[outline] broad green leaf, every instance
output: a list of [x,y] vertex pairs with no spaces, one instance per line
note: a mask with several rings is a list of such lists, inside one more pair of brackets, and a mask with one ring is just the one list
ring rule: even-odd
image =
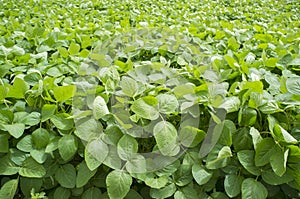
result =
[[242,190],[241,188],[242,194],[242,199],[254,198],[257,199],[266,199],[268,194],[268,192],[264,185],[261,183],[251,178],[248,178],[244,180],[242,184]]
[[109,112],[107,105],[105,101],[101,96],[97,96],[94,101],[93,104],[93,114],[95,118],[96,119],[100,119],[104,116],[110,113]]
[[119,170],[113,170],[107,175],[106,182],[108,194],[111,199],[120,199],[125,197],[129,191],[132,183],[132,177],[127,173],[123,171]]
[[166,114],[170,114],[174,112],[175,112],[179,105],[177,100],[175,96],[170,94],[160,94],[157,96],[158,104],[158,108],[159,112]]
[[242,150],[238,152],[237,155],[239,161],[245,169],[249,172],[254,175],[260,175],[260,170],[259,168],[255,166],[254,160],[255,152],[252,150]]
[[54,198],[57,199],[69,199],[71,195],[71,190],[63,187],[57,187],[54,193]]
[[286,87],[289,92],[296,95],[300,95],[300,77],[290,77],[292,78],[288,78],[286,81]]
[[0,160],[0,175],[13,175],[17,173],[19,171],[20,167],[15,164],[10,158],[9,155],[7,155],[3,157]]
[[70,55],[77,55],[78,54],[80,49],[80,45],[72,42],[69,47],[68,52],[69,50]]
[[68,119],[70,115],[66,113],[58,113],[58,114],[51,116],[50,121],[51,119],[51,121],[55,126],[56,127],[61,130],[69,130],[73,128],[74,126],[74,121],[72,119]]
[[176,190],[176,185],[172,183],[173,184],[170,184],[162,188],[158,189],[153,189],[155,188],[150,189],[150,195],[153,199],[154,198],[158,199],[171,197],[175,192],[177,189]]
[[23,80],[19,78],[16,78],[14,81],[13,85],[9,87],[9,90],[7,94],[7,97],[12,98],[20,99],[24,98],[25,92],[28,91],[29,87],[29,85]]
[[81,198],[84,199],[85,199],[100,198],[98,199],[102,198],[102,194],[100,189],[96,187],[92,187],[88,189],[83,193],[83,194]]
[[46,174],[46,170],[45,170],[44,166],[35,161],[32,157],[27,157],[29,158],[26,158],[21,167],[19,171],[19,174],[24,177],[33,178],[41,178]]
[[26,125],[32,126],[36,125],[40,123],[40,113],[36,112],[32,112],[29,114],[25,112],[18,112],[14,114],[14,122],[17,123],[22,123]]
[[84,161],[82,162],[77,166],[78,172],[76,179],[76,186],[77,188],[82,187],[88,183],[91,178],[95,175],[97,171],[96,169],[92,171],[88,168],[85,162]]
[[0,198],[7,199],[13,199],[16,193],[18,187],[19,179],[14,179],[10,180],[3,185],[0,190]]
[[251,82],[243,81],[241,84],[242,91],[243,90],[249,89],[252,92],[262,93],[263,91],[263,87],[264,87],[262,82],[260,81],[255,81]]
[[230,174],[225,176],[224,185],[225,190],[228,196],[232,198],[238,196],[240,194],[241,190],[241,186],[243,181],[243,177],[242,176],[238,176],[234,174]]
[[67,49],[63,47],[58,47],[58,50],[61,56],[65,58],[67,58],[69,54]]
[[5,130],[9,132],[9,134],[16,138],[20,138],[23,134],[25,129],[25,125],[22,123],[17,123],[13,124],[7,124],[2,126],[6,129]]
[[33,146],[32,135],[27,135],[21,139],[17,144],[17,148],[22,151],[27,152],[31,152],[29,151],[33,150]]
[[41,121],[43,122],[51,118],[51,116],[53,116],[57,108],[57,106],[53,104],[45,104],[42,108],[42,109],[41,113],[42,117]]
[[238,129],[232,136],[234,149],[237,151],[237,152],[241,150],[251,150],[253,147],[252,138],[249,132],[249,128],[247,127],[246,127]]
[[126,168],[129,173],[145,173],[147,170],[146,159],[141,155],[137,154],[131,157],[130,158],[127,162],[126,164]]
[[274,127],[273,132],[276,137],[275,139],[280,142],[286,143],[289,144],[296,144],[298,142],[294,137],[278,124],[275,124]]
[[180,149],[177,142],[177,131],[174,126],[170,123],[165,121],[161,121],[155,125],[153,131],[154,135],[159,151],[164,155],[168,156],[172,156],[176,155],[179,151]]
[[61,165],[55,173],[55,178],[62,187],[67,188],[74,188],[76,184],[76,171],[73,165],[69,164],[63,164],[65,165]]
[[201,166],[197,164],[195,164],[194,166],[193,164],[192,170],[192,174],[197,183],[200,185],[206,184],[211,178],[212,177],[212,173],[208,171]]
[[270,163],[273,170],[277,175],[281,177],[286,171],[287,157],[288,159],[289,150],[284,151],[277,145],[275,145],[273,151],[273,153],[270,158]]
[[263,166],[269,163],[270,161],[271,156],[273,155],[275,143],[273,139],[271,138],[264,138],[257,146],[255,154],[255,165],[258,166]]
[[71,98],[75,95],[76,90],[76,86],[74,85],[69,85],[67,86],[58,86],[53,88],[54,95],[55,99],[59,102],[62,102],[67,100]]
[[227,146],[231,146],[232,144],[232,135],[235,131],[236,133],[236,128],[235,124],[231,121],[229,120],[225,120],[224,123],[224,127],[221,134],[218,142],[223,145]]
[[32,140],[36,147],[39,149],[43,148],[47,146],[50,140],[50,136],[48,131],[47,130],[42,128],[40,128],[36,129],[33,133],[32,131]]
[[[0,85],[0,102],[5,99],[6,96],[8,91],[7,87],[3,85]],[[1,75],[1,68],[0,70],[0,77]]]
[[196,146],[205,138],[206,134],[204,131],[200,130],[197,128],[190,126],[185,126],[180,130],[179,135],[180,142],[183,146],[192,148]]
[[85,151],[85,159],[87,166],[90,170],[94,170],[101,165],[106,158],[109,153],[109,149],[107,145],[101,140],[93,139],[95,140],[91,140],[86,146]]
[[231,68],[235,70],[240,67],[238,63],[234,58],[227,55],[224,56],[224,57],[226,61]]
[[46,161],[47,157],[47,154],[46,154],[44,149],[32,149],[34,150],[30,151],[30,154],[32,158],[40,164],[42,164]]
[[125,77],[122,77],[120,84],[122,90],[125,95],[129,97],[133,97],[137,94],[138,90],[138,86],[137,81],[129,77],[123,76]]
[[20,180],[20,186],[23,194],[27,197],[31,196],[30,195],[31,190],[33,189],[36,191],[34,192],[39,192],[43,184],[43,180],[38,178],[27,178],[21,177]]
[[291,174],[290,172],[287,172],[281,176],[279,176],[276,174],[271,170],[264,170],[261,175],[263,180],[267,183],[271,185],[279,185],[284,184],[290,182],[294,180],[294,178]]
[[157,103],[158,103],[156,98],[148,96],[147,98],[141,98],[133,102],[130,108],[134,113],[143,118],[151,120],[155,120],[159,117],[159,113],[156,108]]
[[63,160],[67,161],[69,160],[76,154],[78,146],[78,142],[75,136],[71,134],[67,134],[69,135],[63,135],[65,136],[61,137],[58,143],[58,147],[59,153]]
[[152,188],[156,189],[160,189],[164,187],[165,187],[168,182],[168,177],[166,176],[162,176],[158,177],[150,176],[151,177],[146,177],[145,182],[146,185]]
[[130,160],[132,156],[136,153],[137,153],[138,149],[138,143],[134,138],[129,135],[125,134],[119,141],[117,145],[117,147],[118,153],[121,159],[126,160]]

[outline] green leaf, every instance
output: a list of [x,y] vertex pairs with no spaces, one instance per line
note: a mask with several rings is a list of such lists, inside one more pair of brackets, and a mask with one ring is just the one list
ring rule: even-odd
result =
[[154,97],[146,96],[148,97],[141,98],[133,102],[130,108],[131,108],[132,111],[140,117],[151,120],[155,120],[159,117],[159,113],[154,105],[157,105],[157,99]]
[[212,177],[212,173],[206,170],[201,166],[197,164],[195,164],[194,166],[193,164],[192,170],[192,174],[197,183],[200,185],[206,184],[211,178]]
[[255,165],[258,166],[263,166],[269,163],[270,161],[270,157],[273,155],[275,143],[273,139],[271,138],[264,138],[257,146],[257,148],[255,154]]
[[125,134],[119,141],[117,145],[117,150],[119,155],[121,159],[126,160],[130,160],[132,156],[136,153],[137,153],[138,149],[138,143],[134,138],[129,135]]
[[150,195],[153,199],[154,198],[158,199],[171,197],[175,192],[177,190],[176,185],[172,183],[173,184],[170,184],[160,189],[156,189],[152,188],[150,190]]
[[159,112],[166,114],[170,114],[174,112],[175,112],[179,105],[179,104],[175,96],[170,94],[160,94],[157,96],[158,104],[158,108]]
[[9,145],[8,138],[9,140],[9,135],[5,134],[0,134],[0,153],[8,153],[9,149]]
[[245,169],[249,172],[254,175],[260,175],[260,170],[257,166],[256,168],[254,161],[255,151],[251,150],[242,150],[238,152],[237,155],[239,161]]
[[43,184],[43,180],[39,178],[27,178],[21,177],[20,180],[20,186],[23,194],[27,197],[31,196],[30,195],[31,190],[34,189],[36,193],[39,192]]
[[250,135],[252,136],[253,146],[254,144],[254,149],[256,149],[258,144],[259,143],[261,142],[263,138],[261,137],[263,136],[261,136],[259,131],[253,127],[251,127],[250,130]]
[[130,190],[126,196],[125,199],[143,199],[143,198],[138,192],[133,189],[130,189]]
[[63,47],[58,47],[58,50],[61,56],[65,58],[67,58],[69,54],[67,49]]
[[97,171],[96,169],[92,171],[88,168],[84,160],[83,162],[82,162],[77,166],[78,170],[78,173],[76,179],[76,186],[77,188],[82,187],[88,183],[91,178],[95,175]]
[[237,61],[233,58],[227,55],[224,56],[224,57],[226,61],[231,68],[235,70],[240,67]]
[[76,171],[73,165],[69,164],[64,164],[66,165],[61,165],[55,173],[55,178],[62,187],[67,188],[74,188],[76,184]]
[[56,189],[54,193],[54,198],[57,199],[69,199],[71,195],[71,190],[67,189],[63,187],[60,187],[56,188]]
[[296,144],[298,142],[294,137],[278,124],[275,124],[274,127],[273,132],[275,136],[275,139],[280,142],[286,143],[287,144]]
[[232,198],[238,196],[240,194],[241,190],[241,186],[243,181],[243,177],[242,176],[238,176],[234,174],[230,174],[225,176],[224,185],[225,190],[228,196]]
[[111,199],[121,199],[125,197],[129,191],[132,183],[132,177],[127,173],[123,171],[119,170],[112,170],[107,176],[106,181],[108,194]]
[[176,155],[179,151],[180,149],[177,142],[177,131],[174,126],[170,123],[165,121],[161,121],[155,125],[153,131],[154,135],[159,151],[164,155],[168,156],[172,156]]
[[287,172],[281,176],[279,176],[276,174],[271,170],[264,170],[261,175],[263,180],[267,183],[271,185],[279,185],[288,183],[294,180],[294,177],[290,174],[292,173]]
[[129,77],[123,76],[120,83],[121,88],[124,94],[129,97],[133,97],[137,94],[138,90],[138,86],[137,82],[133,79]]
[[87,145],[85,149],[85,159],[87,166],[90,170],[94,170],[101,165],[106,158],[109,152],[109,149],[107,145],[102,140],[94,139],[95,140],[91,140]]
[[59,153],[63,160],[67,161],[71,159],[76,153],[77,152],[78,144],[76,137],[74,135],[68,134],[69,135],[65,135],[59,140],[58,145]]
[[41,150],[35,149],[31,151],[30,152],[31,157],[35,160],[40,164],[42,164],[46,161],[47,157],[47,154],[46,154],[44,149],[39,149]]
[[290,77],[292,78],[288,78],[286,81],[286,87],[289,92],[296,95],[300,95],[300,78],[298,77]]
[[20,168],[21,167],[19,167],[10,159],[9,155],[7,155],[3,157],[0,160],[0,175],[13,175],[17,173],[18,173],[18,172]]
[[0,190],[0,198],[7,199],[13,199],[17,190],[19,181],[18,179],[14,179],[10,180],[3,185]]
[[57,108],[57,106],[53,104],[45,104],[42,108],[42,109],[41,113],[42,117],[41,121],[44,122],[49,119],[52,117],[50,116],[53,116]]
[[94,199],[98,198],[98,199],[102,198],[102,194],[100,189],[96,187],[92,187],[88,189],[87,189],[83,194],[81,198],[82,199],[91,199],[96,198]]
[[25,129],[25,125],[22,123],[17,123],[13,124],[9,124],[3,125],[4,129],[9,132],[9,134],[16,138],[20,138],[23,134]]
[[55,126],[56,127],[61,130],[69,130],[73,128],[74,126],[74,121],[72,119],[68,119],[70,115],[66,113],[61,113],[51,116],[50,121],[51,119],[51,121]]
[[39,149],[43,148],[47,146],[50,140],[50,136],[48,131],[47,130],[42,128],[40,128],[36,129],[33,133],[32,131],[32,140],[36,147]]
[[261,81],[257,81],[249,82],[243,81],[241,84],[242,91],[243,90],[249,89],[252,92],[262,93],[263,91],[263,83]]
[[161,189],[161,188],[165,187],[168,182],[168,178],[167,176],[163,176],[157,177],[152,176],[148,177],[148,175],[145,180],[145,184],[150,187],[153,188],[157,189]]
[[76,86],[74,85],[70,85],[66,86],[58,86],[53,88],[53,91],[55,99],[59,102],[63,102],[71,98],[75,95],[76,90]]
[[286,171],[287,157],[288,159],[289,150],[286,150],[285,152],[277,145],[275,145],[272,153],[273,153],[270,158],[270,163],[273,170],[277,175],[281,177]]
[[104,116],[110,113],[109,112],[109,111],[105,101],[101,96],[97,96],[94,101],[93,104],[93,114],[95,118],[96,119],[100,119]]
[[72,42],[69,47],[68,52],[69,50],[70,55],[77,55],[79,53],[80,49],[80,45]]
[[32,137],[31,135],[27,135],[21,139],[17,144],[17,148],[22,151],[27,152],[31,152],[29,151],[33,150],[33,144]]
[[242,184],[242,199],[254,198],[257,199],[266,199],[268,194],[268,192],[264,185],[257,181],[251,178],[248,178],[244,180]]
[[9,87],[9,92],[7,93],[7,97],[13,98],[20,99],[24,98],[25,92],[29,89],[29,85],[23,80],[19,78],[16,78],[14,81],[13,85]]
[[19,174],[24,177],[33,178],[42,178],[46,173],[46,171],[44,167],[33,159],[32,157],[27,157],[29,158],[26,158],[22,165],[20,171],[19,169]]
[[198,195],[196,190],[191,186],[185,186],[187,187],[183,187],[183,188],[178,190],[174,195],[174,199],[193,199],[198,198]]
[[183,146],[187,147],[192,148],[196,146],[205,138],[206,134],[204,131],[200,130],[197,128],[190,126],[185,126],[180,130],[179,135],[180,142]]

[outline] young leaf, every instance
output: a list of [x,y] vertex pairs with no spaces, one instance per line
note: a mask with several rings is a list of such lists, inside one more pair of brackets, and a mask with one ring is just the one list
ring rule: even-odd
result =
[[132,177],[127,173],[123,171],[119,170],[113,170],[107,175],[106,180],[108,194],[111,199],[120,199],[125,197],[129,191],[132,183]]
[[46,104],[42,107],[42,111],[41,113],[42,117],[41,121],[43,122],[51,118],[52,114],[53,116],[57,108],[57,106],[53,104]]
[[13,180],[10,180],[3,185],[0,190],[0,198],[7,199],[13,199],[17,190],[18,186],[18,181],[20,180],[16,179],[11,179]]
[[29,89],[29,85],[23,80],[19,78],[16,78],[14,81],[13,85],[9,87],[9,92],[8,92],[6,97],[14,98],[19,99],[20,99],[24,98],[25,92]]
[[242,194],[242,199],[254,198],[257,199],[266,199],[268,194],[268,192],[264,185],[261,183],[251,178],[248,178],[244,180],[242,184],[242,190],[241,188]]
[[78,54],[80,49],[80,45],[72,42],[69,47],[68,52],[69,50],[70,55],[77,55]]
[[75,93],[76,89],[76,86],[74,85],[69,85],[67,86],[58,86],[53,88],[54,95],[55,99],[59,102],[62,102],[67,100],[73,97]]
[[110,113],[109,112],[109,111],[105,101],[101,96],[97,96],[94,101],[93,104],[93,114],[95,118],[96,119],[100,119],[104,116]]

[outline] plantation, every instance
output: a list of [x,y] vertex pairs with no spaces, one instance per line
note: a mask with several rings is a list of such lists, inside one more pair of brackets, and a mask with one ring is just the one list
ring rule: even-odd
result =
[[296,0],[277,1],[273,0],[258,1],[196,0],[144,1],[76,0],[63,1],[41,0],[0,1],[0,199],[26,198],[81,199],[148,199],[152,198],[199,199],[215,199],[238,198],[246,199],[285,198],[300,198],[300,2]]

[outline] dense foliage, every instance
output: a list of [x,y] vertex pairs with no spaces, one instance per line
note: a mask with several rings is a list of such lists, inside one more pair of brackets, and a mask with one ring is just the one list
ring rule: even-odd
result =
[[53,198],[57,199],[74,198],[109,198],[116,199],[165,198],[186,199],[209,198],[298,198],[300,189],[300,30],[300,1],[253,0],[233,1],[221,0],[123,1],[72,0],[68,1],[40,0],[0,1],[0,185],[0,198]]

